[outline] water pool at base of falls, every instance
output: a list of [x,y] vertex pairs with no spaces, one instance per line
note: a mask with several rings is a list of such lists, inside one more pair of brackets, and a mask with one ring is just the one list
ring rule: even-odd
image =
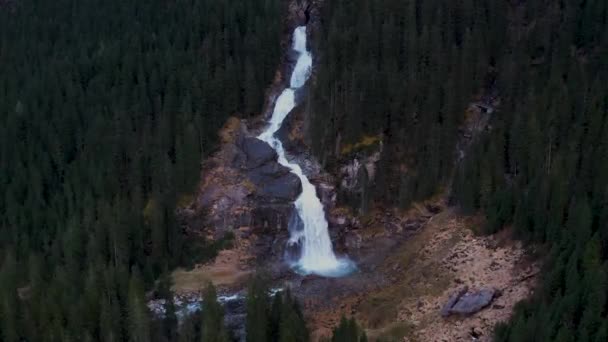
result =
[[301,249],[301,257],[295,262],[291,263],[292,268],[299,274],[315,274],[327,277],[339,277],[344,276],[356,270],[356,265],[346,257],[337,257],[334,253],[328,230],[328,226],[323,205],[317,195],[315,186],[311,183],[297,163],[292,163],[287,160],[282,143],[275,135],[288,115],[296,106],[295,92],[304,85],[310,77],[312,69],[312,55],[307,49],[306,25],[295,28],[293,35],[293,50],[297,52],[298,58],[290,79],[290,86],[282,91],[276,101],[273,113],[268,126],[258,138],[267,143],[277,152],[279,163],[288,168],[299,177],[302,185],[302,192],[294,204],[301,223],[300,227],[290,227],[290,236],[289,244],[297,244]]
[[346,276],[356,271],[357,271],[357,265],[351,260],[345,257],[343,258],[337,258],[337,263],[329,267],[323,268],[316,267],[313,269],[309,269],[305,267],[298,262],[294,263],[290,265],[293,270],[298,274],[303,275],[309,275],[313,274],[328,278],[338,278]]

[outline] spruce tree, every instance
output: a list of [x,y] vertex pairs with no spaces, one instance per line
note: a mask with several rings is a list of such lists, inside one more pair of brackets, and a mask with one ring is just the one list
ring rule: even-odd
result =
[[217,295],[215,287],[212,283],[208,283],[205,288],[203,296],[203,303],[201,327],[201,341],[208,342],[228,342],[228,337],[224,324],[224,311],[221,305],[217,300]]
[[251,281],[248,287],[246,305],[247,310],[246,329],[246,338],[247,342],[264,342],[268,341],[269,335],[269,308],[268,289],[265,280],[257,274]]
[[277,341],[282,342],[305,342],[309,340],[309,333],[302,313],[299,307],[299,305],[296,299],[292,297],[291,293],[288,288],[284,294],[277,294],[276,296],[283,296],[279,327],[279,332]]
[[144,293],[144,285],[138,270],[134,270],[132,273],[129,285],[128,300],[128,317],[129,323],[128,327],[129,335],[129,340],[133,342],[146,342],[151,340],[150,335],[150,321],[149,314]]

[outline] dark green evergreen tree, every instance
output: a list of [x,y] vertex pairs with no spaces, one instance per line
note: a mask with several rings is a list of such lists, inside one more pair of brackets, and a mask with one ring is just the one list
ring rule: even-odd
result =
[[365,333],[357,324],[354,318],[347,319],[343,316],[341,319],[340,324],[334,329],[331,341],[334,342],[344,342],[348,341],[361,342],[367,341],[367,337]]
[[[220,2],[178,0],[170,3],[158,0],[143,2],[62,0],[51,3],[37,0],[0,5],[0,152],[0,265],[5,262],[4,252],[11,250],[17,274],[9,276],[0,271],[0,279],[15,279],[0,286],[0,340],[56,341],[145,340],[176,337],[173,327],[169,336],[161,333],[145,305],[146,296],[162,272],[183,264],[192,264],[212,255],[216,247],[183,230],[175,215],[177,205],[184,205],[195,191],[200,175],[201,160],[215,149],[217,132],[229,116],[260,113],[267,89],[280,62],[284,2],[273,0],[255,3],[232,0]],[[24,41],[37,41],[31,47]],[[130,274],[137,268],[142,274]]]
[[210,342],[225,342],[229,341],[227,333],[224,324],[224,311],[221,305],[217,300],[216,290],[212,283],[208,283],[204,291],[203,298],[202,320],[201,327],[201,341]]
[[268,292],[268,288],[266,282],[262,276],[256,275],[251,281],[248,287],[246,306],[247,310],[246,329],[246,338],[247,342],[264,342],[268,341],[270,334],[269,328],[271,327],[269,319],[270,307]]
[[306,323],[298,303],[296,299],[292,297],[290,291],[286,289],[286,292],[277,294],[276,297],[283,297],[280,318],[278,325],[278,339],[275,341],[282,342],[305,342],[309,340],[309,334]]

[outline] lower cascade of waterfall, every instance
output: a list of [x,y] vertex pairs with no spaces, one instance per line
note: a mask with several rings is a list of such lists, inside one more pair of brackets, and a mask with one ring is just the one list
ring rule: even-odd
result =
[[347,258],[338,258],[334,253],[328,230],[328,226],[323,205],[317,195],[316,189],[304,174],[300,166],[287,160],[282,142],[274,135],[280,128],[285,118],[296,107],[295,92],[305,84],[309,78],[312,70],[312,55],[307,49],[306,25],[295,28],[293,35],[293,48],[299,55],[290,80],[290,87],[286,88],[277,99],[271,119],[267,128],[258,138],[271,146],[278,153],[278,162],[289,169],[298,176],[302,184],[302,192],[294,204],[299,220],[293,220],[290,224],[290,235],[289,244],[301,246],[301,257],[291,265],[298,272],[304,274],[315,274],[328,277],[340,277],[352,272],[356,267],[354,263]]

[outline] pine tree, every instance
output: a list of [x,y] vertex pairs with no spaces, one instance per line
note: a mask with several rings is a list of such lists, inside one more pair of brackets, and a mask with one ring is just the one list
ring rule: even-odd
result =
[[228,342],[228,337],[224,324],[224,312],[222,306],[217,300],[216,290],[212,283],[208,283],[205,288],[203,296],[203,306],[201,328],[201,341],[208,342]]
[[196,331],[195,320],[199,320],[198,314],[197,316],[196,314],[189,317],[185,317],[180,327],[179,332],[179,342],[194,342],[199,340],[196,335]]
[[334,342],[343,342],[350,341],[359,342],[366,341],[367,337],[364,331],[360,329],[356,322],[353,318],[347,319],[343,316],[341,319],[340,324],[334,329],[333,334],[331,341]]
[[171,279],[169,274],[164,274],[159,281],[158,288],[159,298],[164,301],[163,310],[164,308],[164,316],[162,320],[162,336],[169,341],[173,341],[177,339],[178,332],[177,331],[177,322],[176,308],[174,302],[174,297],[171,288]]
[[10,251],[4,256],[4,260],[0,269],[0,333],[3,341],[11,342],[20,340],[18,328],[18,318],[17,277],[17,264],[13,255]]
[[144,294],[144,286],[139,274],[139,270],[134,270],[132,273],[129,285],[128,302],[129,336],[129,340],[133,342],[143,342],[150,341],[150,330],[149,315]]
[[284,297],[281,311],[279,327],[279,337],[277,341],[284,342],[305,342],[309,340],[309,335],[303,315],[296,300],[292,296],[289,290],[286,290],[285,294],[279,294],[275,295]]
[[608,338],[608,324],[606,320],[605,319],[601,326],[595,337],[595,338],[594,342],[606,341]]
[[282,318],[282,312],[284,305],[283,301],[283,297],[281,293],[277,293],[273,298],[271,308],[269,320],[270,323],[269,328],[269,340],[274,341],[279,341],[279,335],[280,331],[279,331]]
[[269,317],[268,319],[269,311],[268,291],[264,280],[261,276],[257,275],[252,280],[249,285],[246,305],[247,309],[246,330],[246,338],[247,342],[267,342],[269,335]]

